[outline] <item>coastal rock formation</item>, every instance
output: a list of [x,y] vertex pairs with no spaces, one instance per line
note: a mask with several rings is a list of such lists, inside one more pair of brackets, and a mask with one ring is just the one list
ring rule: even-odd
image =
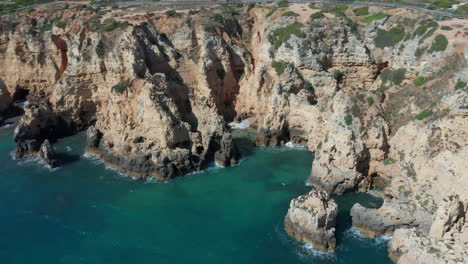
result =
[[336,247],[335,230],[335,223],[338,212],[337,204],[331,199],[327,193],[321,190],[311,190],[308,194],[300,196],[292,200],[287,214],[285,218],[285,228],[288,234],[303,243],[311,243],[313,248],[322,251],[334,251]]
[[51,143],[46,139],[41,145],[39,150],[38,155],[46,164],[52,168],[58,167],[59,166],[59,162],[56,158],[56,153]]
[[1,79],[0,81],[0,116],[6,112],[11,106],[11,98],[9,93],[3,81]]
[[24,108],[25,112],[18,125],[15,129],[15,138],[16,145],[15,154],[16,158],[20,158],[32,156],[35,156],[44,140],[48,139],[53,141],[60,137],[62,137],[70,134],[70,130],[67,123],[66,123],[53,112],[46,102],[40,102],[38,103],[33,103],[28,105]]
[[[308,182],[330,194],[340,194],[351,191],[366,191],[375,186],[374,179],[385,179],[387,185],[381,188],[386,201],[381,209],[366,209],[356,205],[353,209],[353,223],[366,235],[390,234],[395,230],[417,230],[427,239],[440,203],[448,196],[456,196],[466,205],[468,141],[466,113],[468,70],[468,40],[463,32],[467,21],[451,19],[437,20],[428,15],[400,8],[383,10],[373,6],[370,13],[385,12],[388,16],[365,24],[350,8],[339,13],[324,8],[322,16],[313,15],[319,11],[304,4],[292,4],[284,9],[265,3],[244,9],[237,14],[222,6],[174,15],[159,13],[135,13],[110,7],[79,8],[75,5],[49,13],[40,10],[17,15],[0,16],[0,65],[9,65],[0,69],[0,107],[25,98],[30,102],[15,133],[17,158],[36,155],[45,139],[52,143],[58,138],[88,129],[87,153],[96,155],[108,165],[135,177],[153,177],[163,180],[204,168],[212,161],[224,166],[235,164],[240,157],[226,123],[248,119],[257,134],[256,145],[280,145],[290,142],[307,147],[315,156]],[[448,210],[449,218],[437,217],[432,234],[438,237],[450,227],[464,232],[467,227],[453,217],[455,211]]]
[[335,193],[340,194],[348,191],[359,190],[364,191],[368,189],[370,184],[370,177],[373,163],[378,162],[383,160],[388,147],[387,137],[389,128],[382,117],[382,109],[378,102],[370,105],[366,102],[367,98],[379,98],[368,92],[348,92],[338,91],[332,102],[332,110],[324,128],[325,138],[317,147],[316,155],[312,168],[312,172],[308,180],[312,184],[317,186],[325,190],[330,193]]
[[429,236],[434,239],[442,239],[446,236],[450,237],[455,233],[460,232],[465,222],[466,214],[467,210],[466,206],[460,201],[458,196],[449,196],[440,203],[430,230]]
[[389,245],[389,253],[391,258],[401,264],[428,263],[466,263],[466,257],[468,254],[468,250],[466,246],[468,243],[468,231],[466,223],[466,216],[467,212],[466,205],[460,201],[459,197],[455,196],[449,196],[441,202],[433,223],[428,234],[422,230],[414,228],[409,229],[405,228],[397,229],[394,233],[391,241]]
[[392,236],[394,229],[405,227],[422,226],[426,225],[425,220],[430,216],[423,212],[414,208],[408,207],[408,205],[402,202],[396,201],[386,200],[380,209],[374,209],[366,208],[358,203],[353,206],[351,210],[352,224],[364,235],[368,237],[375,238],[381,235]]

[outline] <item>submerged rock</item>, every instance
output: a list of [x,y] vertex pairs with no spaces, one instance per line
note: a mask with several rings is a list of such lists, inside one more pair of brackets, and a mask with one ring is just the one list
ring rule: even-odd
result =
[[58,167],[59,165],[59,163],[57,159],[56,158],[56,153],[51,143],[46,139],[42,144],[39,150],[38,155],[44,162],[52,168]]
[[337,205],[329,196],[325,191],[319,190],[313,190],[305,195],[297,197],[291,201],[289,210],[285,218],[285,228],[288,234],[303,243],[311,243],[314,249],[322,251],[334,251],[336,247],[336,240],[334,236],[335,232],[335,220],[338,213],[338,209]]

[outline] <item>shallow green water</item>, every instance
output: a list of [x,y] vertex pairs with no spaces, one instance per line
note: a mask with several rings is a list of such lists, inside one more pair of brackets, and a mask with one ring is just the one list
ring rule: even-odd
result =
[[380,203],[376,198],[365,194],[354,194],[337,197],[340,209],[338,233],[338,248],[336,254],[317,255],[287,237],[283,229],[283,219],[291,199],[308,191],[304,183],[310,170],[313,155],[303,150],[258,148],[238,166],[230,168],[211,168],[204,172],[181,177],[168,183],[133,180],[104,167],[100,162],[83,156],[84,142],[83,134],[61,140],[55,147],[67,162],[59,169],[51,170],[43,166],[37,161],[13,161],[10,154],[13,149],[12,131],[0,131],[0,251],[1,263],[162,263],[384,263],[388,263],[385,240],[374,240],[359,238],[349,227],[349,209],[356,200],[374,207]]

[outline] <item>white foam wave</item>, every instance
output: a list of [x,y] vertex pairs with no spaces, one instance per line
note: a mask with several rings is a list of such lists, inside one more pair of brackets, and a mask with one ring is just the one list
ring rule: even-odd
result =
[[289,148],[298,149],[306,149],[306,147],[304,146],[296,145],[295,146],[293,142],[290,141],[286,143],[285,146],[285,147]]
[[214,162],[214,167],[219,168],[224,168],[226,167],[216,162]]
[[85,153],[81,156],[88,160],[94,165],[99,165],[103,164],[103,161],[101,160],[96,156],[92,155],[88,153]]
[[331,258],[335,257],[335,254],[332,252],[324,252],[317,250],[314,249],[312,244],[310,243],[306,243],[308,244],[303,245],[303,249],[309,254],[315,257],[326,258]]
[[233,129],[246,129],[250,127],[251,123],[248,119],[246,119],[239,122],[233,122],[229,123],[229,126]]
[[373,239],[363,236],[359,230],[353,226],[354,227],[352,227],[345,231],[345,236],[347,236],[359,241],[363,244],[365,244],[369,246],[373,246],[380,245],[387,243],[393,237],[389,236],[379,236],[374,239]]

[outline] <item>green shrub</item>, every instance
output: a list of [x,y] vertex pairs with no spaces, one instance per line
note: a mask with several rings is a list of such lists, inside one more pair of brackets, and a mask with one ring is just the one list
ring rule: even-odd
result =
[[234,16],[239,15],[239,12],[238,11],[234,9],[231,9],[227,12],[231,15]]
[[256,3],[249,3],[248,6],[249,9],[251,9],[255,7]]
[[65,19],[65,20],[57,22],[55,25],[59,28],[64,29],[67,25],[69,21],[67,20],[69,19]]
[[282,14],[283,17],[296,17],[300,15],[292,11],[288,11]]
[[421,25],[416,28],[412,35],[413,38],[418,36],[422,36],[427,32],[431,32],[434,28],[437,29],[438,27],[438,23],[434,21],[430,20],[425,20],[427,21],[423,21]]
[[385,158],[383,162],[385,164],[383,165],[388,165],[396,163],[395,162],[395,160],[391,158]]
[[288,41],[291,36],[291,35],[295,35],[300,38],[305,38],[306,34],[300,30],[303,26],[303,24],[296,22],[292,24],[291,24],[286,27],[273,30],[268,36],[268,39],[271,44],[277,49],[284,43]]
[[378,93],[383,93],[391,87],[386,86],[382,84],[379,88],[374,91]]
[[422,56],[425,51],[425,48],[420,48],[418,47],[415,52],[414,55],[414,56],[418,58]]
[[205,31],[209,33],[216,33],[216,29],[215,26],[211,25],[205,25],[204,28]]
[[382,72],[381,72],[380,76],[383,82],[385,83],[390,82],[397,85],[400,85],[405,78],[406,73],[406,69],[405,69],[401,68],[403,69],[390,70],[392,69],[387,69]]
[[370,23],[376,20],[379,20],[384,18],[388,15],[384,12],[380,12],[363,18],[360,21],[364,23]]
[[375,39],[374,40],[377,47],[380,48],[391,47],[395,45],[401,41],[404,37],[404,29],[399,27],[396,27],[392,28],[388,31],[380,29],[377,30],[377,35]]
[[450,0],[436,0],[431,3],[439,8],[451,8],[452,6],[452,4]]
[[453,29],[451,27],[447,26],[442,26],[441,29],[446,31],[450,31]]
[[345,116],[344,119],[346,125],[350,125],[352,124],[352,120],[353,120],[352,116],[348,114],[348,115]]
[[51,23],[48,23],[44,24],[37,29],[42,33],[44,33],[44,32],[52,30],[53,25]]
[[344,73],[343,72],[339,70],[335,70],[333,74],[335,80],[339,83],[342,81],[343,81],[344,77]]
[[414,117],[418,120],[422,120],[426,118],[431,116],[433,114],[432,110],[423,110],[423,111]]
[[465,5],[458,6],[458,7],[455,11],[456,14],[467,15],[468,15],[468,4],[463,4]]
[[96,54],[97,54],[99,58],[103,58],[105,56],[106,50],[104,42],[101,40],[99,40],[98,44],[96,46]]
[[277,61],[273,61],[272,64],[272,66],[275,70],[278,75],[281,75],[284,71],[286,68],[288,64],[281,62]]
[[458,80],[456,84],[455,85],[455,90],[462,89],[464,89],[467,85],[467,83],[461,80]]
[[189,10],[188,14],[190,15],[194,15],[199,13],[199,10]]
[[322,11],[317,12],[313,13],[310,17],[311,20],[320,19],[325,17]]
[[224,22],[222,21],[224,20],[222,15],[218,14],[215,14],[211,16],[210,19],[210,20],[220,23]]
[[423,85],[426,81],[425,77],[421,76],[418,76],[418,77],[414,79],[413,83],[415,84],[413,85],[419,86]]
[[430,53],[436,52],[443,51],[447,48],[448,42],[447,38],[444,35],[440,34],[436,36],[431,45],[431,46],[428,51]]
[[368,7],[366,6],[358,8],[355,8],[353,11],[353,13],[357,16],[362,16],[367,15],[369,14]]
[[123,93],[130,84],[130,81],[126,80],[124,81],[122,81],[116,85],[112,86],[112,91],[119,93]]
[[110,32],[118,28],[124,28],[128,26],[129,25],[128,22],[118,22],[111,18],[107,18],[109,19],[104,20],[103,24],[99,26],[100,31],[106,32]]
[[335,6],[331,7],[333,8],[323,10],[323,12],[328,13],[344,13],[349,7],[346,5],[337,5]]
[[270,17],[271,16],[276,12],[278,8],[273,8],[266,16],[266,17]]
[[289,2],[285,0],[281,0],[283,1],[279,1],[277,5],[278,5],[279,8],[285,8],[289,7]]
[[316,8],[315,3],[310,3],[309,6],[309,8],[314,9]]
[[304,88],[308,91],[312,93],[316,92],[315,91],[315,90],[313,86],[310,82],[306,81],[305,82]]
[[170,17],[179,17],[182,15],[178,13],[177,14],[176,10],[172,9],[173,10],[169,10],[164,13]]
[[374,103],[375,102],[373,97],[372,96],[368,96],[370,97],[367,97],[367,102],[370,104],[368,105],[373,105]]

